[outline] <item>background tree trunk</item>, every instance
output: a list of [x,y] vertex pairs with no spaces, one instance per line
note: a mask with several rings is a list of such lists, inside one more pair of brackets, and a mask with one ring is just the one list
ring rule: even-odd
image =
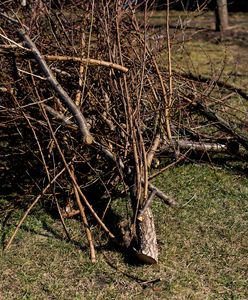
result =
[[215,0],[216,2],[215,14],[216,18],[216,31],[224,32],[224,31],[228,29],[228,15],[227,4],[227,0]]

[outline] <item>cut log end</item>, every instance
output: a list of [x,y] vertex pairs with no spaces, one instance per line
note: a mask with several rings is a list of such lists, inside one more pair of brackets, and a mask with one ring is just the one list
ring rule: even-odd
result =
[[84,143],[88,145],[91,145],[92,144],[94,139],[93,139],[92,135],[86,135],[88,136],[84,136],[83,139]]
[[142,221],[137,221],[137,230],[138,246],[138,250],[134,248],[133,249],[136,255],[138,260],[141,262],[149,264],[154,264],[158,263],[158,251],[156,234],[153,215],[151,209],[147,208],[145,212],[143,213],[142,217]]

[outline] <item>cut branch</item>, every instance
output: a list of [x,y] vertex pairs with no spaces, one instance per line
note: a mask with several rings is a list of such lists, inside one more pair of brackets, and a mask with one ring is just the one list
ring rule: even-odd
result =
[[128,68],[125,67],[121,65],[106,61],[89,58],[74,57],[68,56],[58,56],[48,55],[44,55],[44,59],[45,58],[50,61],[69,61],[78,62],[82,64],[89,65],[102,66],[111,68],[126,73],[128,72]]
[[[228,153],[237,154],[239,150],[239,143],[234,141],[227,141],[227,143],[218,143],[202,142],[198,142],[187,140],[180,140],[176,141],[172,141],[174,142],[172,143],[175,148],[179,148],[179,150],[190,150],[206,152],[208,151],[216,153]],[[161,149],[162,151],[170,148],[168,147],[170,146],[166,146]],[[182,159],[186,158],[184,154],[181,158]]]
[[[94,244],[90,228],[89,227],[89,226],[85,212],[84,206],[82,205],[79,194],[77,188],[75,184],[73,184],[73,188],[74,190],[75,196],[80,212],[84,225],[86,233],[87,238],[89,243],[90,248],[91,260],[92,263],[95,263],[96,261],[95,251]],[[73,175],[74,176],[75,176],[73,171],[71,171]]]
[[135,253],[139,260],[146,263],[152,264],[156,264],[158,261],[158,251],[156,234],[154,222],[154,218],[152,213],[151,208],[148,207],[144,212],[142,216],[142,221],[138,220],[137,225],[137,233],[139,249],[138,250],[134,248]]

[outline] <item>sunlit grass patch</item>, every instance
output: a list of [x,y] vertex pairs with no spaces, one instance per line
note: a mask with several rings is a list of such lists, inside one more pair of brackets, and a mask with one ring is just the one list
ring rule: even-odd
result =
[[177,195],[179,202],[179,209],[170,209],[163,214],[163,204],[157,202],[155,207],[164,218],[157,219],[159,237],[162,241],[161,250],[161,260],[167,268],[167,272],[174,276],[173,295],[177,294],[179,299],[182,294],[193,299],[201,299],[205,298],[214,299],[246,299],[248,291],[244,284],[247,284],[247,271],[248,237],[246,231],[248,223],[248,179],[219,170],[215,170],[206,166],[189,165],[182,167],[176,168],[168,173],[166,177],[159,178],[156,183],[167,187],[172,195]]

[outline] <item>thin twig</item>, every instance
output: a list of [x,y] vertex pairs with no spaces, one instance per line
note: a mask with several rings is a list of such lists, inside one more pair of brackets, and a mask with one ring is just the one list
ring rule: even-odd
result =
[[[73,187],[75,195],[76,201],[78,205],[80,212],[84,225],[86,233],[87,238],[89,243],[90,248],[91,262],[94,263],[96,262],[96,258],[94,244],[92,236],[88,223],[84,207],[81,202],[79,194],[77,188],[75,184],[73,184]],[[75,178],[74,172],[72,170],[71,173],[74,178]]]
[[156,172],[149,176],[149,180],[150,180],[156,177],[164,172],[170,168],[174,166],[180,162],[181,161],[185,160],[187,153],[192,149],[189,149],[186,153],[182,155],[174,162],[168,165]]
[[8,250],[12,243],[19,229],[23,223],[30,212],[37,203],[50,187],[59,177],[66,169],[65,166],[49,183],[35,199],[33,202],[26,211],[23,216],[20,220],[16,227],[14,232],[8,242],[4,249],[6,251]]
[[166,109],[166,123],[167,127],[168,137],[171,142],[172,139],[170,125],[170,118],[172,102],[173,89],[172,70],[171,51],[170,35],[169,26],[169,18],[170,6],[170,2],[171,1],[167,0],[166,19],[166,29],[167,45],[168,65],[169,85],[169,90],[168,101]]
[[59,205],[58,200],[54,192],[54,197],[56,205],[59,215],[62,225],[65,231],[67,237],[70,242],[71,240],[71,238],[69,232],[65,223],[63,213],[62,214],[61,209]]

